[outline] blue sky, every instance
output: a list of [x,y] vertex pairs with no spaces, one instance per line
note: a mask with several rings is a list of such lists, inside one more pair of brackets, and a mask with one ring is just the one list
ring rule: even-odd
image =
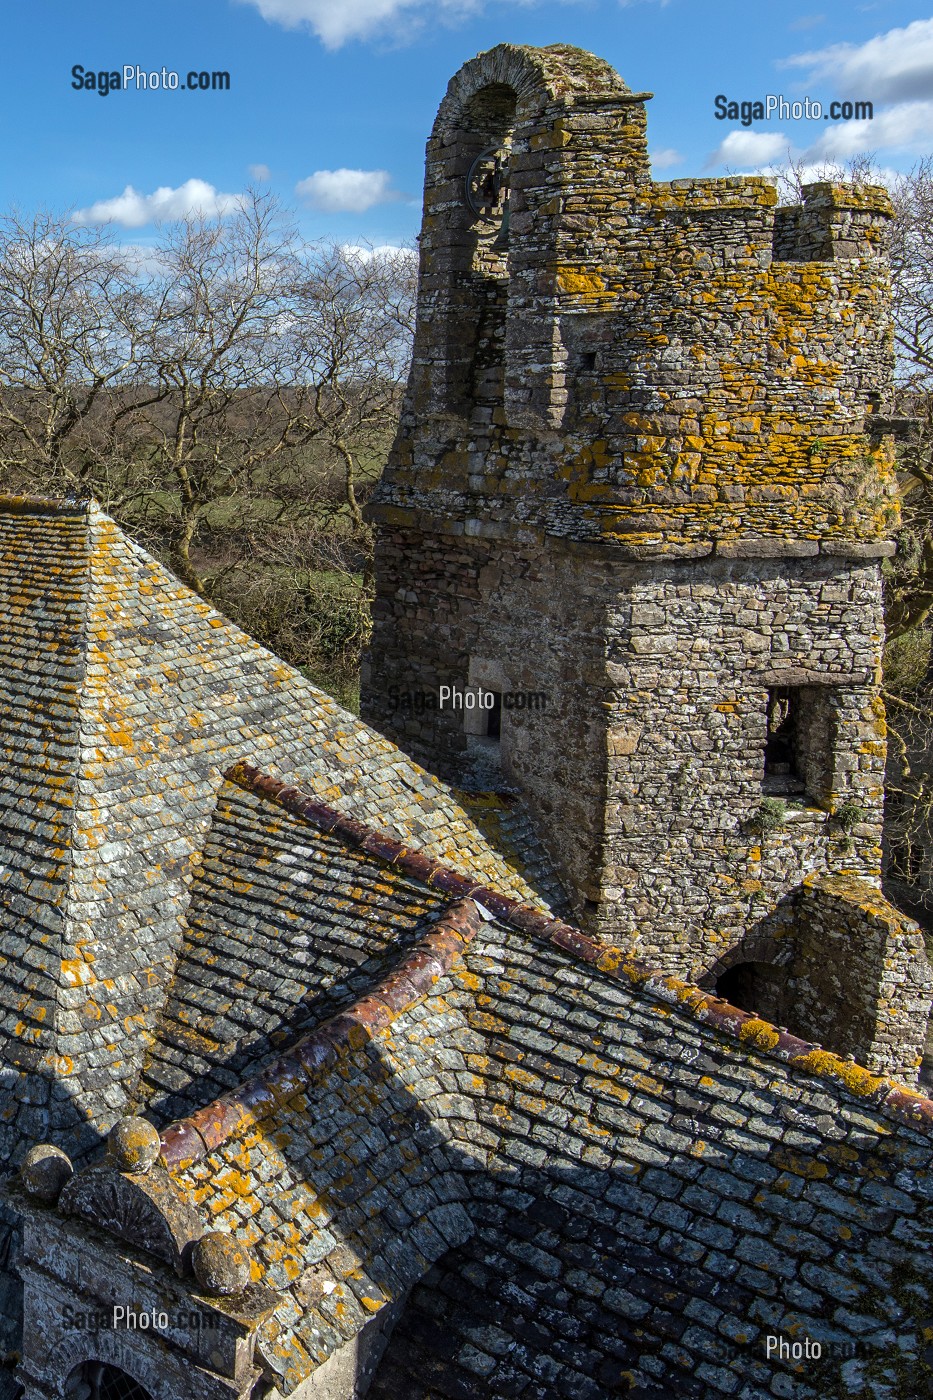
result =
[[[0,151],[4,205],[74,210],[82,222],[108,222],[123,241],[144,244],[154,239],[154,219],[194,207],[222,209],[257,173],[298,212],[304,235],[383,244],[409,239],[418,232],[424,143],[448,79],[471,55],[502,41],[537,44],[572,42],[608,58],[632,88],[656,93],[649,107],[649,137],[657,179],[754,169],[781,158],[789,145],[808,162],[870,149],[886,169],[905,169],[933,149],[933,24],[929,5],[883,0],[852,6],[840,0],[787,0],[779,7],[750,0],[423,0],[94,0],[37,0],[6,6],[0,99],[5,137]],[[871,101],[873,122],[716,119],[713,99],[762,100],[768,93],[796,99]],[[230,91],[98,91],[73,88],[72,67],[95,73],[122,70],[125,64],[156,71],[229,71]]]

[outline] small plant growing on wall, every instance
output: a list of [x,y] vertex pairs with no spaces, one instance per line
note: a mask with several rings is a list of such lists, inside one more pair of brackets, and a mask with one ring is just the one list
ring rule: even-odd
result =
[[781,798],[767,797],[762,802],[751,823],[752,830],[765,837],[784,827],[786,823],[787,805]]
[[840,805],[833,814],[835,821],[844,833],[848,836],[854,829],[859,824],[865,819],[865,813],[862,807],[851,800]]
[[838,841],[839,850],[846,855],[854,849],[854,842],[851,834],[854,829],[865,817],[864,809],[855,802],[849,801],[840,805],[833,814],[833,820],[842,833]]

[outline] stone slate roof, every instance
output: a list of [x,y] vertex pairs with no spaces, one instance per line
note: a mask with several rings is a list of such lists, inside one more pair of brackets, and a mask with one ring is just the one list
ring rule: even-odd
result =
[[[340,809],[351,810],[461,870],[479,871],[540,908],[544,902],[513,861],[499,855],[444,786],[198,598],[134,543],[91,501],[73,504],[0,497],[0,813],[2,950],[0,954],[0,1158],[16,1161],[28,1143],[52,1137],[79,1157],[133,1100],[145,1053],[157,1033],[175,962],[185,940],[187,903],[225,769],[238,760],[259,758],[272,773],[296,780]],[[171,1005],[184,999],[180,981]]]
[[[177,1174],[177,1182],[215,1228],[231,1231],[254,1251],[254,1278],[279,1291],[282,1301],[261,1340],[264,1361],[286,1395],[387,1305],[403,1296],[439,1257],[469,1237],[473,1227],[462,1203],[468,1198],[454,1141],[434,1127],[429,1105],[418,1097],[439,1094],[453,1105],[463,1087],[445,1061],[444,1041],[456,1028],[456,1017],[442,1014],[431,1024],[438,1041],[434,1055],[408,1060],[408,1080],[398,1078],[394,1061],[374,1042],[346,1036],[339,1016],[323,1024],[305,1040],[305,1056],[315,1060],[316,1074],[262,1119]],[[472,937],[480,921],[473,906],[451,909],[422,947],[432,947],[446,932],[459,942]],[[369,992],[368,1003],[411,999],[405,968],[416,966],[417,954]]]
[[263,1060],[362,994],[439,915],[445,900],[402,874],[227,781],[221,788],[190,899],[184,937],[154,1043],[144,1067],[140,1099],[161,1122],[185,1115],[260,1067]]
[[[554,886],[535,855],[530,880],[520,870],[521,816],[487,812],[480,825],[512,832],[500,853],[450,792],[189,593],[93,507],[0,501],[0,708],[3,937],[0,988],[7,1062],[0,1074],[0,1148],[51,1135],[79,1148],[136,1099],[158,1116],[183,1115],[162,1132],[163,1160],[208,1227],[229,1230],[252,1249],[255,1275],[283,1297],[259,1350],[284,1395],[384,1309],[402,1312],[370,1393],[380,1397],[709,1396],[912,1396],[933,1383],[925,1339],[932,1275],[933,1103],[590,940],[548,914],[541,894]],[[761,1356],[765,1329],[824,1339],[825,1362],[801,1375]]]
[[[494,892],[450,875],[388,838],[256,773],[240,769],[236,779],[261,796],[409,875],[461,898],[362,1000],[318,1028],[252,1079],[163,1132],[163,1154],[179,1186],[196,1201],[206,1224],[231,1231],[253,1249],[256,1276],[286,1294],[261,1349],[284,1394],[385,1307],[405,1305],[369,1394],[456,1400],[475,1395],[536,1397],[745,1397],[912,1396],[933,1380],[925,1339],[933,1280],[933,1104],[676,981],[655,974]],[[824,1361],[797,1370],[765,1358],[762,1337],[769,1330],[823,1341]]]

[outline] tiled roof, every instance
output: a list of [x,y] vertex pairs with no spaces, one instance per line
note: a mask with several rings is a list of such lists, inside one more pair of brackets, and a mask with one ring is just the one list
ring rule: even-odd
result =
[[26,1143],[51,1136],[78,1154],[128,1105],[158,1022],[183,936],[190,885],[209,829],[222,773],[236,759],[253,759],[344,810],[352,810],[461,870],[478,871],[525,900],[540,900],[515,866],[496,852],[444,786],[198,598],[128,538],[92,503],[66,504],[0,497],[0,841],[5,851],[0,886],[4,938],[0,955],[0,1002],[6,1066],[0,1068],[0,1156],[15,1159]]
[[[444,1066],[443,1042],[457,1019],[443,1015],[435,1022],[436,1052],[423,1061],[424,1079],[403,1086],[371,1036],[417,1000],[425,982],[451,964],[475,935],[481,921],[473,905],[454,905],[419,943],[348,1012],[323,1022],[275,1065],[274,1076],[257,1075],[243,1088],[237,1122],[196,1114],[179,1128],[163,1134],[166,1156],[183,1156],[191,1164],[176,1171],[176,1179],[212,1226],[234,1232],[254,1250],[254,1278],[277,1289],[284,1298],[264,1335],[264,1358],[286,1394],[390,1302],[401,1299],[436,1259],[467,1238],[473,1229],[462,1204],[469,1194],[442,1132],[435,1130],[428,1100],[447,1089],[451,1104],[464,1087]],[[196,1122],[208,1144],[218,1139],[215,1152],[204,1151]],[[290,1092],[281,1088],[287,1074]]]
[[0,837],[6,846],[0,1004],[14,1063],[0,1073],[0,1148],[76,1125],[115,1118],[136,1092],[158,1115],[184,1114],[162,1133],[164,1163],[209,1224],[252,1246],[255,1273],[283,1295],[260,1349],[284,1395],[373,1317],[410,1296],[371,1393],[452,1400],[462,1396],[737,1395],[762,1400],[783,1382],[760,1354],[764,1327],[825,1340],[827,1370],[794,1380],[795,1400],[853,1391],[831,1346],[867,1345],[870,1375],[893,1395],[891,1335],[913,1382],[927,1384],[923,1331],[932,1279],[933,1103],[591,940],[545,911],[546,865],[526,879],[508,839],[522,824],[499,810],[480,815],[503,855],[445,788],[189,593],[92,507],[0,502],[0,746]]
[[445,900],[398,871],[225,780],[218,797],[210,831],[191,892],[182,947],[143,1076],[140,1099],[159,1121],[182,1116],[262,1067],[263,1061],[367,989],[440,914]]
[[[933,1263],[923,1244],[933,1230],[933,1104],[685,985],[629,963],[566,926],[474,884],[471,896],[496,917],[480,929],[469,899],[448,934],[440,931],[409,951],[396,975],[245,1083],[163,1133],[164,1155],[178,1184],[194,1195],[204,1218],[253,1246],[257,1274],[288,1295],[262,1345],[283,1393],[418,1279],[370,1394],[452,1400],[478,1394],[595,1399],[617,1393],[687,1397],[788,1393],[798,1400],[822,1400],[841,1386],[842,1366],[858,1343],[881,1383],[895,1365],[888,1342],[895,1326],[911,1376],[924,1377],[924,1301],[933,1285]],[[471,883],[301,793],[241,766],[233,776],[257,795],[455,897],[469,896]],[[762,1355],[765,1328],[823,1341],[825,1364],[787,1390],[770,1390],[779,1368]]]

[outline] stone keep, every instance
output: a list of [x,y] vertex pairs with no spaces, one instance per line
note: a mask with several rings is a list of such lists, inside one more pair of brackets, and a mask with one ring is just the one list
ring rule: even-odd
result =
[[[563,875],[577,920],[597,935],[708,984],[781,923],[808,876],[879,884],[885,730],[878,680],[883,634],[880,567],[896,517],[892,444],[881,416],[892,365],[884,239],[891,208],[883,188],[810,184],[799,206],[779,208],[774,183],[761,177],[653,182],[647,157],[645,104],[604,61],[574,48],[500,46],[468,62],[451,81],[428,144],[415,356],[398,438],[370,514],[377,528],[375,627],[364,678],[363,715],[435,772],[463,780],[479,743],[522,796]],[[436,705],[440,686],[483,686],[502,695],[500,731],[483,737],[476,715]],[[509,190],[492,188],[507,163]]]

